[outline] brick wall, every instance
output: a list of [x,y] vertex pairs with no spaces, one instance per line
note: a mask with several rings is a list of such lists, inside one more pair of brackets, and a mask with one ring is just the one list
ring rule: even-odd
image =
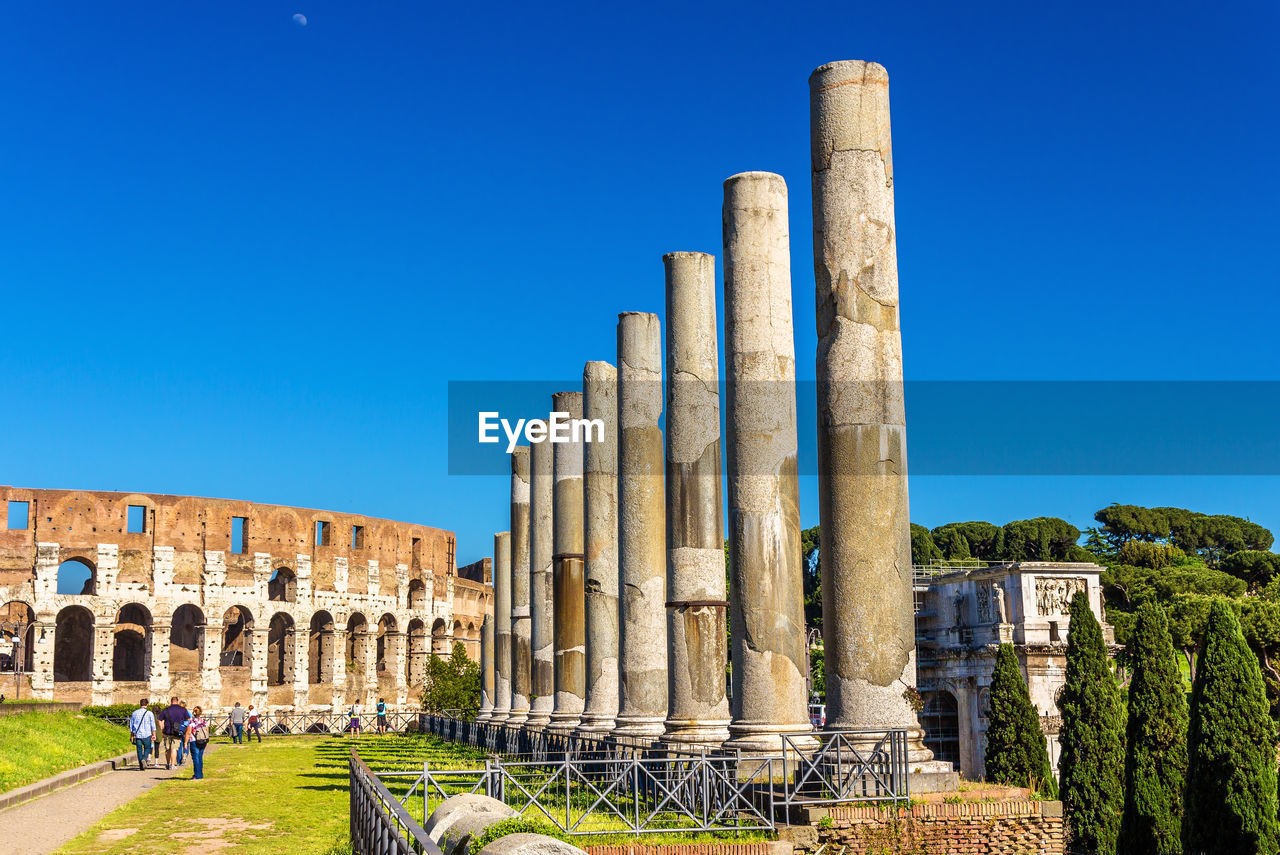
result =
[[789,843],[764,841],[752,843],[713,843],[652,845],[632,843],[622,843],[614,845],[589,845],[584,848],[591,855],[791,855],[793,846]]
[[827,811],[831,823],[823,822],[816,828],[819,842],[830,844],[828,851],[847,845],[844,855],[1062,855],[1064,851],[1064,830],[1061,801],[1001,801],[992,803],[968,802],[958,804],[930,803],[898,808],[867,806],[834,807]]

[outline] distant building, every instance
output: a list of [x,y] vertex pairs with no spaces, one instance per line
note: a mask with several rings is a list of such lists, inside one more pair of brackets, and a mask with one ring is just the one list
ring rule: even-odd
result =
[[[999,643],[1013,643],[1048,740],[1051,760],[1056,770],[1059,755],[1057,694],[1065,679],[1065,656],[1070,602],[1076,591],[1086,591],[1094,614],[1102,621],[1102,604],[1099,577],[1105,568],[1091,563],[1016,562],[975,568],[953,567],[916,568],[915,593],[919,686],[925,705],[920,721],[926,732],[926,743],[940,760],[952,761],[968,780],[983,777],[990,684]],[[1112,629],[1104,624],[1106,639],[1112,641]]]

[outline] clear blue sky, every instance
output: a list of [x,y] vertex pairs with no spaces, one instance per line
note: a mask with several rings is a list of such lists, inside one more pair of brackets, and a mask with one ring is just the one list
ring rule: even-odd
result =
[[[492,531],[507,527],[502,479],[446,475],[446,381],[459,379],[528,380],[577,376],[585,359],[613,359],[616,312],[663,309],[661,253],[675,250],[720,251],[721,180],[744,169],[781,172],[790,185],[797,344],[801,376],[812,377],[815,343],[809,206],[807,73],[830,59],[876,59],[890,70],[906,373],[912,380],[1279,380],[1276,271],[1280,68],[1275,61],[1280,9],[1274,2],[1026,4],[459,4],[222,1],[186,3],[5,3],[0,17],[0,295],[2,301],[0,483],[221,496],[366,513],[457,530],[460,564],[489,553]],[[1082,526],[1108,501],[1177,505],[1247,516],[1280,531],[1280,477],[952,477],[913,478],[912,511],[918,523],[1060,515]],[[976,401],[958,420],[1019,419],[997,402]],[[805,525],[818,521],[813,479],[801,497]],[[1053,400],[1044,407],[1076,412],[1090,401]]]

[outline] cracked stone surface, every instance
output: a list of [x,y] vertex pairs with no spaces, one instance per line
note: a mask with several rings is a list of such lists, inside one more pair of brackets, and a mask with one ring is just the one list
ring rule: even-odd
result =
[[[575,729],[580,721],[585,699],[584,560],[583,441],[567,441],[553,444],[554,485],[553,490],[553,556],[555,702],[549,730],[566,731]],[[553,411],[567,413],[571,420],[581,419],[583,414],[583,397],[581,392],[567,391],[552,395]]]
[[506,722],[511,710],[511,626],[510,613],[512,574],[510,532],[499,532],[494,535],[493,573],[494,589],[495,663],[495,684],[494,705],[490,720],[494,722]]
[[661,330],[656,314],[627,311],[619,315],[617,342],[618,352],[618,493],[620,597],[620,709],[614,735],[633,741],[655,740],[663,733],[667,709],[667,689],[665,517],[663,438],[659,422],[663,404],[661,382]]
[[619,649],[617,511],[617,371],[609,362],[594,361],[585,364],[583,378],[583,406],[585,419],[601,419],[605,423],[604,441],[587,443],[584,448],[585,623],[586,631],[586,696],[579,732],[598,733],[612,731],[619,707],[618,656]]
[[750,752],[778,752],[785,734],[802,750],[815,746],[807,713],[807,659],[804,630],[797,455],[794,342],[792,320],[787,189],[781,175],[750,171],[725,180],[723,206],[726,367],[730,380],[726,386],[732,652],[735,703],[727,746]]
[[494,654],[494,615],[486,615],[483,620],[481,631],[481,703],[476,720],[482,722],[491,721],[494,707],[496,668]]
[[541,730],[549,721],[554,705],[554,662],[553,653],[554,611],[552,581],[553,531],[553,452],[550,442],[539,442],[530,447],[530,582],[529,586],[532,662],[531,705],[526,727]]
[[668,707],[663,742],[690,745],[718,745],[728,738],[729,709],[725,689],[726,656],[725,627],[727,607],[718,604],[726,600],[723,542],[718,355],[714,257],[706,253],[683,252],[664,255],[666,274],[667,360],[666,475]]
[[530,451],[528,446],[516,446],[511,456],[511,539],[512,559],[511,616],[511,711],[506,723],[521,726],[528,718],[532,687],[531,658],[529,533],[530,527]]
[[915,713],[904,693],[916,683],[904,408],[891,144],[887,71],[875,62],[845,61],[821,66],[810,76],[813,208],[817,322],[818,449],[824,631],[828,726],[835,728],[910,728],[912,761],[930,760]]

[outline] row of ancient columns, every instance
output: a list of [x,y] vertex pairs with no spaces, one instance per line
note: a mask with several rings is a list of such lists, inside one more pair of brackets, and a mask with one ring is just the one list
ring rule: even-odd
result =
[[[511,531],[495,537],[495,618],[487,634],[483,720],[649,742],[775,752],[788,736],[798,748],[812,745],[806,695],[808,660],[804,625],[797,456],[798,443],[787,190],[781,175],[747,171],[725,181],[723,212],[728,497],[722,495],[719,377],[714,257],[693,251],[666,255],[666,401],[661,333],[657,315],[630,311],[618,316],[616,364],[588,362],[581,391],[554,394],[552,410],[606,423],[603,441],[533,444],[512,457]],[[840,62],[818,68],[810,78],[815,262],[818,336],[817,395],[823,613],[829,728],[910,729],[912,760],[928,760],[912,703],[915,662],[887,73],[875,63]],[[723,555],[725,498],[728,512],[729,585]],[[731,650],[733,703],[726,698],[726,653]]]

